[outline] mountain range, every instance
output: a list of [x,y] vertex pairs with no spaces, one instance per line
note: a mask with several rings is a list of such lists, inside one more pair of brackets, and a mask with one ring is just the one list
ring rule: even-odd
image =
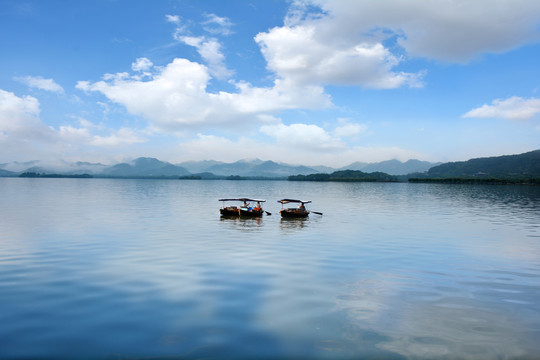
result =
[[365,172],[382,172],[392,175],[402,175],[418,172],[422,173],[439,164],[416,160],[411,160],[404,162],[392,160],[375,163],[363,163],[357,162],[341,168],[335,168],[324,166],[314,166],[294,165],[256,159],[245,159],[230,163],[211,160],[197,161],[190,161],[174,164],[153,158],[142,157],[131,161],[108,166],[99,163],[79,162],[70,163],[66,162],[59,162],[51,165],[40,161],[33,161],[22,163],[16,162],[0,164],[0,176],[18,176],[23,173],[75,175],[88,174],[97,177],[185,177],[193,175],[200,175],[205,178],[234,176],[253,177],[285,178],[292,175],[307,175],[317,173],[329,173],[341,170],[361,170]]
[[366,173],[373,173],[378,172],[396,176],[429,178],[471,177],[518,178],[530,177],[535,178],[540,177],[540,149],[522,154],[473,159],[466,161],[445,163],[445,164],[414,160],[403,162],[396,160],[391,160],[375,163],[366,163],[356,162],[341,168],[333,168],[322,166],[312,166],[294,165],[257,159],[241,160],[231,163],[210,160],[202,161],[190,161],[177,164],[173,164],[153,158],[142,157],[131,161],[108,166],[99,163],[77,162],[73,163],[61,162],[54,164],[47,164],[37,161],[22,163],[17,162],[0,164],[0,176],[19,176],[24,173],[28,175],[40,175],[56,174],[70,176],[86,174],[96,177],[155,178],[220,178],[234,176],[253,178],[285,178],[296,175],[329,174],[338,171],[351,170]]

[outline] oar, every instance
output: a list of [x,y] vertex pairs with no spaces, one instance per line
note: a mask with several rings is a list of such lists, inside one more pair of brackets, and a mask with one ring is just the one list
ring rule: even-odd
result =
[[270,212],[266,211],[265,212],[268,216],[272,215]]
[[319,215],[323,215],[323,213],[321,212],[311,211],[311,212]]

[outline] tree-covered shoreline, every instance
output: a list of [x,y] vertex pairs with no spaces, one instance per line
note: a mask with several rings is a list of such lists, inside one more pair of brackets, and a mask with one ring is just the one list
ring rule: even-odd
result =
[[328,174],[324,173],[305,175],[296,175],[287,177],[289,181],[313,181],[326,182],[330,181],[345,182],[398,182],[398,178],[382,172],[365,173],[358,170],[344,170],[342,171],[338,171]]

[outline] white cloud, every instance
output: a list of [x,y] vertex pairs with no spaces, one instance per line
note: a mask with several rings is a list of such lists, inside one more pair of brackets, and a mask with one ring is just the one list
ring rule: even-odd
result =
[[398,0],[384,0],[342,1],[315,0],[310,2],[319,5],[329,15],[318,21],[309,21],[323,28],[328,41],[331,37],[355,39],[367,36],[383,38],[398,37],[398,42],[409,55],[453,62],[465,62],[478,55],[486,52],[495,53],[504,52],[522,45],[527,42],[539,40],[540,2],[533,0],[479,0],[475,1],[461,0],[406,1]]
[[132,70],[135,71],[139,72],[148,71],[153,67],[153,63],[148,59],[144,57],[143,58],[139,58],[133,63],[132,64]]
[[307,149],[314,151],[336,151],[344,148],[343,143],[337,138],[332,136],[319,126],[303,124],[292,124],[290,125],[278,124],[276,125],[266,125],[261,127],[260,131],[265,134],[270,136],[276,139],[278,144],[287,146],[287,147]]
[[540,1],[518,0],[514,2],[503,0],[481,0],[472,2],[464,0],[405,1],[399,0],[333,1],[321,0],[300,0],[292,3],[284,25],[258,34],[255,38],[267,62],[267,67],[279,78],[298,85],[355,85],[377,89],[391,89],[405,86],[422,87],[425,71],[410,72],[400,71],[399,67],[408,55],[451,62],[465,62],[483,53],[497,53],[516,48],[526,43],[540,40]]
[[14,79],[32,88],[36,88],[42,90],[54,92],[62,94],[64,93],[64,89],[52,79],[47,79],[40,76],[28,76],[24,77],[17,77]]
[[28,157],[33,158],[37,155],[58,158],[69,149],[70,154],[76,149],[83,153],[90,148],[101,148],[141,143],[146,141],[145,137],[140,134],[135,130],[123,128],[117,130],[104,128],[103,126],[97,126],[87,120],[79,119],[79,126],[63,125],[56,129],[45,124],[40,118],[39,100],[31,96],[19,97],[12,93],[0,89],[0,155],[9,156],[10,161],[20,158]]
[[124,105],[130,113],[144,116],[149,119],[154,119],[157,125],[167,128],[174,127],[175,124],[190,124],[200,122],[205,116],[205,108],[208,103],[208,97],[205,90],[209,77],[207,69],[203,66],[183,59],[177,59],[160,72],[147,82],[132,78],[127,74],[106,75],[103,80],[92,84],[85,82],[79,82],[76,87],[86,91],[97,91],[101,92],[114,102]]
[[344,34],[339,34],[336,39],[329,39],[326,33],[325,18],[312,23],[301,24],[294,26],[275,27],[266,33],[260,33],[254,38],[260,46],[269,68],[279,77],[301,85],[310,84],[335,85],[360,85],[372,88],[395,88],[406,85],[418,87],[421,83],[422,73],[417,74],[392,71],[400,63],[401,58],[394,55],[380,43],[367,39],[348,40]]
[[75,86],[80,90],[101,92],[113,102],[123,105],[132,114],[142,116],[149,120],[154,128],[164,132],[220,126],[225,128],[236,127],[242,129],[258,123],[267,123],[269,115],[278,111],[300,107],[317,108],[331,105],[329,99],[321,87],[311,86],[299,88],[283,81],[276,81],[272,88],[257,88],[245,83],[236,84],[238,93],[223,92],[209,93],[206,88],[211,76],[206,66],[184,59],[175,59],[174,61],[158,71],[147,81],[143,81],[137,77],[131,77],[126,73],[106,74],[104,80],[94,83],[82,81]]
[[27,96],[19,97],[12,93],[0,89],[0,133],[4,133],[14,138],[29,139],[37,140],[49,138],[52,134],[52,130],[42,122],[39,117],[40,110],[39,101],[35,98],[31,96]]
[[181,36],[177,36],[177,40],[181,41],[190,46],[195,47],[202,58],[208,65],[211,74],[218,79],[225,79],[230,77],[235,73],[228,69],[225,64],[225,57],[221,51],[221,45],[217,39],[203,37]]
[[261,144],[250,138],[242,137],[235,141],[224,137],[212,135],[197,134],[196,138],[180,143],[178,146],[177,152],[183,156],[183,160],[204,160],[213,159],[228,162],[233,162],[243,158],[252,157],[264,152],[265,145]]
[[338,119],[339,126],[334,129],[334,135],[341,137],[354,137],[359,135],[363,133],[367,130],[367,126],[363,124],[352,123],[347,119]]
[[81,145],[89,145],[99,147],[111,147],[141,143],[147,141],[133,130],[126,128],[122,128],[118,130],[113,130],[107,129],[110,134],[105,136],[101,135],[92,134],[90,130],[96,127],[89,123],[81,123],[82,127],[77,128],[72,126],[62,126],[59,128],[58,135],[61,139],[67,143],[71,143]]
[[493,100],[491,105],[484,104],[483,106],[474,109],[463,115],[463,117],[470,118],[502,118],[512,120],[527,120],[540,113],[540,98],[536,98],[524,99],[520,97],[514,96],[507,99],[499,99]]
[[214,14],[205,14],[206,20],[201,24],[205,25],[204,28],[206,31],[212,34],[228,35],[232,34],[231,29],[233,25],[229,18],[225,17],[220,17]]
[[88,128],[80,127],[82,128],[77,128],[70,126],[60,126],[59,131],[59,135],[64,141],[76,143],[86,143],[91,137],[91,135]]
[[0,157],[5,161],[26,161],[38,157],[56,157],[57,153],[55,151],[58,139],[56,131],[42,122],[39,116],[40,112],[39,100],[31,96],[27,96],[19,97],[12,93],[0,89]]
[[[180,26],[180,19],[178,16],[166,15],[167,21],[177,25],[173,38],[178,41],[190,46],[195,47],[200,56],[207,65],[211,74],[218,79],[226,79],[231,77],[235,73],[229,69],[225,64],[225,57],[222,52],[222,44],[216,38],[201,36],[190,36],[186,35],[186,28]],[[216,34],[229,35],[232,24],[228,18],[218,16],[214,14],[205,14],[207,20],[203,22],[203,25],[209,25],[204,29],[211,33]]]
[[180,23],[180,17],[178,15],[174,15],[166,14],[165,17],[166,21],[174,24],[179,25]]
[[140,136],[138,133],[131,129],[127,128],[122,128],[118,130],[107,136],[102,136],[94,135],[89,143],[91,145],[101,147],[112,147],[146,142],[146,139]]

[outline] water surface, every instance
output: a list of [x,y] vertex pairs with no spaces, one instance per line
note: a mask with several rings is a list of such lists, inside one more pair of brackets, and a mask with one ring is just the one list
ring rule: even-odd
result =
[[[480,359],[540,357],[540,193],[539,187],[382,183],[323,183],[272,181],[212,181],[0,178],[0,358],[123,358],[127,357],[242,358],[459,358]],[[221,219],[218,198],[241,196],[266,198],[265,209],[273,214],[259,219]],[[311,210],[324,212],[304,220],[281,220],[277,200],[286,197],[312,200]]]

